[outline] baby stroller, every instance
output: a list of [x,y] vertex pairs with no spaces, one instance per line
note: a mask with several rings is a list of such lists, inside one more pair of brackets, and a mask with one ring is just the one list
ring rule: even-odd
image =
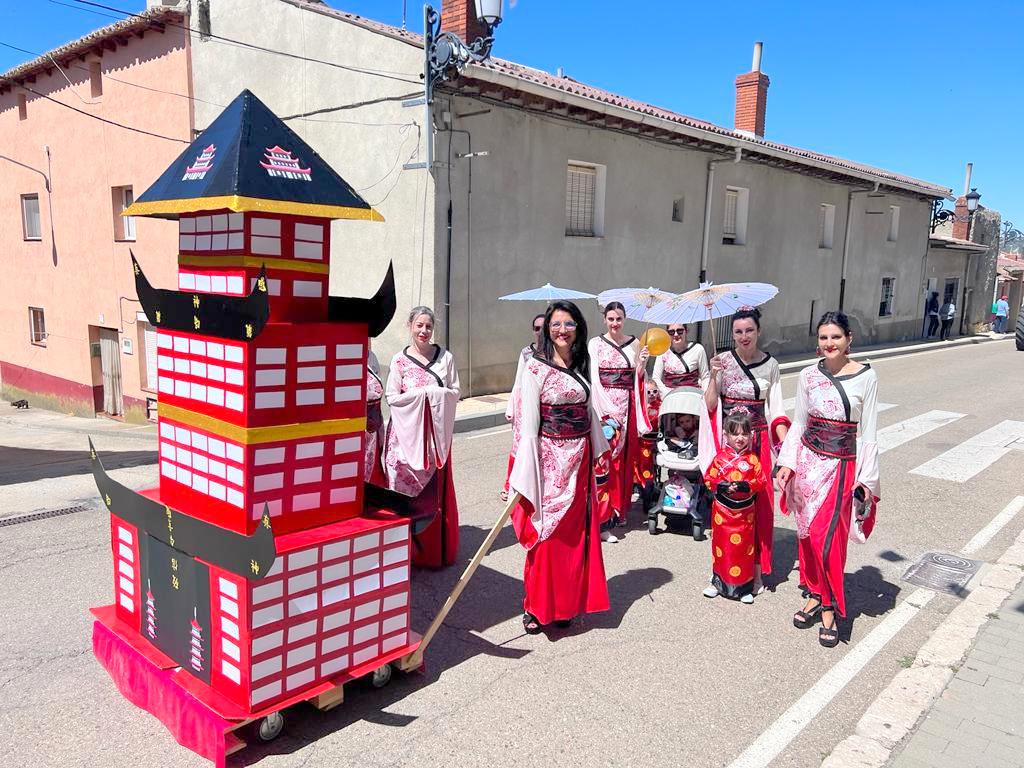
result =
[[704,541],[710,510],[710,497],[705,488],[697,456],[697,433],[695,429],[689,437],[676,437],[675,429],[679,416],[690,415],[699,423],[700,409],[706,408],[703,392],[697,387],[680,387],[669,392],[662,401],[659,419],[659,436],[656,462],[654,503],[648,507],[648,530],[651,535],[658,533],[658,516],[664,515],[667,528],[677,530],[689,524],[695,541]]

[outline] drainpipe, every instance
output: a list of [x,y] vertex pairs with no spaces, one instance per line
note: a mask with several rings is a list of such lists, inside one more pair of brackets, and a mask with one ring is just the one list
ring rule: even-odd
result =
[[841,276],[838,307],[840,311],[844,311],[845,292],[847,276],[850,242],[850,238],[852,226],[852,207],[855,194],[872,193],[876,193],[879,188],[879,182],[875,182],[873,188],[855,189],[850,189],[848,193],[848,198],[846,222],[841,267]]
[[[704,205],[704,220],[702,236],[700,269],[698,280],[699,284],[706,282],[709,250],[709,235],[711,224],[711,205],[714,193],[715,166],[728,161],[738,165],[742,159],[742,147],[736,147],[734,157],[709,160],[707,164],[706,191]],[[703,323],[698,324],[697,333],[698,343],[702,340]]]

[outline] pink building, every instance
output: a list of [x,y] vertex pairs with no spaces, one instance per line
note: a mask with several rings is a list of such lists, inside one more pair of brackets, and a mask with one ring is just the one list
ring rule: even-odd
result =
[[158,284],[175,284],[178,233],[157,220],[121,218],[120,213],[191,143],[193,125],[189,68],[189,41],[180,12],[157,8],[106,27],[0,76],[0,247],[4,268],[3,300],[0,304],[0,381],[4,398],[28,398],[31,404],[89,416],[101,412],[134,420],[146,419],[148,398],[156,399],[156,335],[139,311],[129,250],[134,250],[146,272]]

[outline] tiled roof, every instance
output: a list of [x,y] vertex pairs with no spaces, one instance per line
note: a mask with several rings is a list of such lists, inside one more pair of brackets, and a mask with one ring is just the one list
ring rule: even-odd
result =
[[167,22],[180,23],[184,18],[181,12],[172,8],[154,7],[92,32],[79,39],[65,44],[40,57],[17,66],[0,75],[0,86],[9,85],[24,79],[41,70],[53,67],[53,60],[59,60],[86,52],[91,48],[111,38],[127,35]]
[[929,238],[930,243],[934,244],[940,247],[945,247],[960,248],[968,250],[976,250],[981,251],[988,250],[989,246],[968,240],[957,238],[943,234],[931,234]]

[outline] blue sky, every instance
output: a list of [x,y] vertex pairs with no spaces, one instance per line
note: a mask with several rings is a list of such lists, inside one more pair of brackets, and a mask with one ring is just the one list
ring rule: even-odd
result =
[[[735,76],[750,69],[753,41],[764,41],[763,69],[770,77],[766,138],[904,173],[962,191],[964,163],[974,162],[973,184],[982,194],[982,204],[997,209],[1024,230],[1024,166],[1017,152],[1024,121],[1024,44],[1024,3],[1011,0],[997,2],[868,0],[855,3],[789,1],[722,4],[683,0],[519,0],[506,3],[505,20],[497,30],[496,55],[553,72],[560,66],[573,78],[725,126],[732,125]],[[30,3],[0,0],[0,41],[41,53],[113,21],[75,7],[75,0],[34,0]],[[332,6],[400,26],[404,0],[329,0]],[[0,72],[29,58],[0,45]],[[408,27],[421,32],[423,6],[408,0]],[[100,0],[106,5],[135,12],[146,6],[143,0]]]

